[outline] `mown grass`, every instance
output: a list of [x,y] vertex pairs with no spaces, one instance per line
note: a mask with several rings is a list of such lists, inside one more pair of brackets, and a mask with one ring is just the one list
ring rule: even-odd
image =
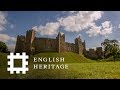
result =
[[8,71],[7,73],[7,66],[8,68],[7,61],[8,61],[7,58],[7,54],[5,53],[0,53],[0,79],[7,79],[11,78],[12,79],[16,78],[16,75],[10,75]]
[[57,69],[51,70],[32,70],[32,67],[30,67],[31,72],[29,72],[25,75],[27,76],[22,76],[19,78],[36,79],[120,79],[120,62],[96,62],[94,63],[69,63],[69,69],[65,70],[55,70]]
[[[68,52],[64,53],[60,53],[62,54],[54,53],[41,53],[34,56],[39,57],[50,57],[55,56],[53,57],[60,56],[65,57],[65,63],[69,65],[69,69],[65,70],[58,69],[48,70],[38,70],[40,69],[34,70],[33,68],[33,64],[32,60],[33,56],[32,55],[29,61],[29,71],[24,75],[21,74],[17,75],[16,74],[12,75],[9,74],[6,69],[7,69],[7,57],[6,59],[7,54],[0,53],[0,78],[14,79],[16,78],[21,79],[120,79],[120,61],[112,62],[99,62],[90,60],[85,58],[84,56],[73,53],[69,53]],[[58,64],[60,64],[59,62]]]
[[93,62],[95,61],[85,58],[82,54],[78,54],[70,52],[59,53],[51,52],[53,53],[49,52],[48,52],[46,53],[40,53],[33,56],[31,56],[30,61],[33,61],[33,57],[52,57],[50,58],[57,57],[64,57],[65,61],[64,59],[65,62],[63,63],[84,63],[82,62],[86,63],[89,62]]

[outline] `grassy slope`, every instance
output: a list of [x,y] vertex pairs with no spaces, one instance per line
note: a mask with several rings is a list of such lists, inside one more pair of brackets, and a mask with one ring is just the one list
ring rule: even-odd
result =
[[[36,57],[64,57],[65,61],[65,63],[81,63],[86,62],[84,63],[89,62],[93,62],[95,61],[85,58],[81,53],[80,55],[75,53],[70,52],[58,53],[52,53],[49,52],[45,53],[40,53],[33,56]],[[32,57],[31,58],[33,61]]]
[[28,72],[26,76],[24,77],[24,76],[20,78],[27,78],[33,79],[31,78],[40,79],[120,79],[120,62],[97,62],[95,63],[69,63],[69,69],[67,70],[54,70],[56,69],[52,70],[30,70],[33,72]]
[[0,53],[0,78],[6,79],[9,78],[15,78],[15,75],[10,75],[8,71],[7,73],[7,54],[3,53]]
[[[34,78],[38,79],[39,77],[39,79],[44,78],[52,79],[53,78],[62,79],[60,78],[65,79],[75,79],[73,78],[78,79],[87,79],[85,78],[89,79],[90,78],[95,79],[99,78],[97,79],[106,78],[110,78],[114,79],[115,78],[119,78],[120,80],[120,63],[119,61],[113,62],[98,62],[92,61],[88,59],[87,60],[84,56],[73,53],[69,53],[65,52],[67,53],[60,53],[62,54],[54,53],[41,53],[34,56],[44,57],[45,56],[50,57],[55,56],[53,57],[58,56],[64,56],[65,58],[65,62],[69,64],[69,69],[67,70],[33,70],[32,60],[29,61],[29,70],[30,68],[29,73],[28,71],[26,75],[17,75],[13,74],[15,75],[10,75],[9,72],[6,71],[7,65],[7,61],[6,57],[7,55],[5,54],[1,54],[0,52],[0,78],[27,78],[31,79]],[[90,62],[92,63],[87,63]]]

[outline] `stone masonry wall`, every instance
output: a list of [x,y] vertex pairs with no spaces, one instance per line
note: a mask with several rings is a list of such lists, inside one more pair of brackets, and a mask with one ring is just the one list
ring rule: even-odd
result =
[[55,39],[51,38],[41,38],[35,37],[35,32],[34,30],[30,30],[26,32],[26,37],[24,36],[19,37],[18,35],[15,49],[15,52],[22,52],[24,51],[28,53],[26,54],[33,54],[43,52],[49,52],[47,51],[54,52],[59,52],[59,53],[68,51],[70,52],[74,52],[80,54],[78,53],[83,53],[84,47],[85,49],[85,44],[83,44],[83,43],[80,38],[80,37],[75,39],[75,43],[76,44],[72,43],[65,42],[65,34],[61,34],[60,31]]

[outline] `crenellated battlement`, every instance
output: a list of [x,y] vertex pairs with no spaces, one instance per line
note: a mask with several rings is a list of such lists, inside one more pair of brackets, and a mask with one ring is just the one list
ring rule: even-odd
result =
[[25,36],[21,35],[19,35],[18,34],[17,39],[25,39]]
[[20,52],[24,51],[28,54],[34,54],[42,52],[49,52],[47,51],[53,52],[57,52],[59,53],[68,51],[70,52],[74,52],[80,54],[78,53],[83,53],[83,51],[85,47],[85,43],[83,44],[82,40],[79,38],[81,37],[79,37],[75,39],[75,43],[71,43],[65,42],[65,34],[60,32],[58,34],[56,38],[55,39],[53,38],[43,38],[35,37],[35,30],[31,29],[32,30],[27,30],[26,32],[26,36],[20,35],[17,36],[17,40],[16,45],[15,52]]
[[102,47],[96,47],[96,49],[91,48],[88,50],[86,50],[86,57],[93,59],[95,59],[102,58],[104,51],[103,53]]

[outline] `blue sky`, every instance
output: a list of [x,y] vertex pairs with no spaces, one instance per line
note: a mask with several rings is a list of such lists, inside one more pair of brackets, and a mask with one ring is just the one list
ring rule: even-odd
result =
[[57,34],[59,31],[65,33],[66,38],[65,36],[67,42],[71,42],[74,43],[74,39],[80,35],[82,40],[85,40],[86,42],[86,47],[89,48],[94,48],[101,45],[99,44],[104,41],[105,38],[112,39],[116,39],[120,41],[120,12],[118,11],[92,11],[86,12],[82,11],[8,11],[6,12],[0,12],[0,41],[4,41],[12,52],[15,46],[16,40],[17,35],[25,35],[26,31],[32,28],[36,30],[37,32],[37,37],[46,37],[55,38]]

